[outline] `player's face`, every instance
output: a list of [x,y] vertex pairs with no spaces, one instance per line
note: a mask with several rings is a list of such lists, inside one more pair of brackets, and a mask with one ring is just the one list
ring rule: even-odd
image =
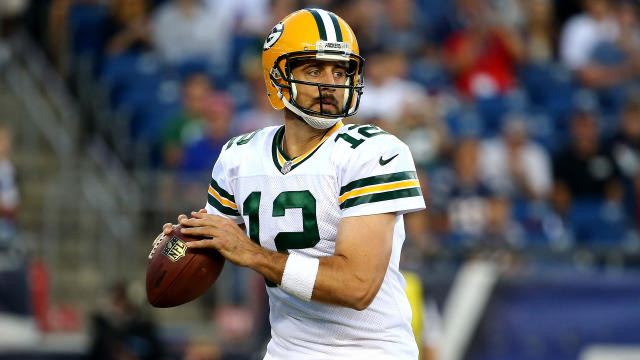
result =
[[[295,101],[301,106],[311,110],[321,112],[321,103],[323,113],[336,114],[342,111],[343,107],[345,88],[326,87],[320,86],[320,92],[317,86],[300,84],[296,84],[297,95]],[[345,85],[347,82],[347,63],[328,61],[309,60],[301,63],[291,70],[294,79],[304,81],[322,84],[335,85]]]

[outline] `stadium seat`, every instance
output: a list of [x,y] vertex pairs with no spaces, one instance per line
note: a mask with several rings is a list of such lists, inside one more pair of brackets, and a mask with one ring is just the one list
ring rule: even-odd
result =
[[409,79],[413,80],[425,87],[429,91],[437,91],[444,88],[451,88],[452,84],[451,81],[448,77],[446,72],[441,65],[434,62],[423,59],[418,59],[420,60],[412,62],[407,75]]
[[478,98],[475,103],[476,110],[483,124],[483,128],[482,137],[493,137],[500,133],[502,121],[505,115],[511,112],[520,112],[525,111],[528,101],[525,94],[516,90],[511,93],[500,96],[485,98]]
[[628,220],[622,204],[607,202],[600,198],[579,198],[574,200],[569,217],[575,235],[576,245],[591,245],[595,246],[604,245],[610,245],[614,246],[623,242],[627,236],[628,230]]
[[474,137],[479,137],[483,132],[483,123],[477,113],[470,109],[462,107],[461,108],[453,109],[444,115],[445,122],[447,125],[449,133],[455,138]]
[[129,52],[118,55],[106,57],[103,62],[99,75],[99,81],[111,91],[114,87],[122,86],[124,82],[136,72],[136,67],[141,55],[141,54],[133,52]]
[[557,130],[562,133],[566,133],[566,120],[575,107],[577,87],[569,70],[557,64],[531,64],[526,66],[521,67],[518,74],[524,88],[532,105],[545,109],[545,112],[550,116],[556,125]]

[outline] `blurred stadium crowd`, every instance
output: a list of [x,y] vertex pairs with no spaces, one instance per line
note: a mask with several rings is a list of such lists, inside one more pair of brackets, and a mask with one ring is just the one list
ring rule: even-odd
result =
[[[640,2],[631,0],[219,0],[32,0],[21,15],[3,25],[8,28],[24,23],[71,86],[83,109],[83,141],[90,142],[94,134],[103,138],[148,192],[147,211],[154,215],[147,225],[153,231],[178,212],[201,207],[212,167],[222,147],[231,137],[281,123],[283,115],[272,110],[267,100],[261,64],[261,50],[265,36],[279,19],[301,7],[321,7],[342,16],[356,32],[365,64],[365,90],[357,117],[348,122],[372,123],[398,136],[410,146],[420,175],[428,211],[405,216],[407,237],[402,265],[408,269],[457,265],[470,256],[486,256],[512,267],[527,259],[536,262],[556,261],[586,265],[638,266],[640,257]],[[232,299],[248,299],[248,290],[236,285]]]
[[[162,1],[142,0],[53,0],[33,2],[24,17],[69,80],[81,78],[86,70],[104,91],[106,102],[90,118],[101,119],[107,111],[115,116],[86,124],[86,132],[103,132],[130,167],[173,172],[186,183],[205,184],[221,146],[232,136],[281,123],[280,115],[270,109],[265,94],[259,55],[264,36],[281,17],[300,7],[317,6],[335,11],[355,28],[366,63],[366,89],[356,122],[375,123],[408,143],[419,166],[429,211],[407,218],[409,243],[418,262],[434,254],[483,247],[519,249],[527,245],[561,252],[578,246],[598,250],[612,248],[632,253],[639,249],[640,193],[640,23],[638,4],[634,0],[533,1],[505,0],[355,0],[351,1],[183,0]],[[79,97],[95,95],[76,82]]]

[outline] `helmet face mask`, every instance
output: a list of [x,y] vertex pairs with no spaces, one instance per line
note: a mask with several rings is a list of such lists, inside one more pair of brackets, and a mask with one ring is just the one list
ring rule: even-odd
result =
[[[341,118],[354,115],[357,111],[361,95],[364,87],[362,78],[363,64],[363,59],[358,55],[350,55],[357,57],[359,61],[352,59],[347,60],[346,79],[345,84],[327,84],[294,79],[292,72],[299,64],[305,61],[310,61],[317,60],[315,52],[295,52],[297,53],[283,54],[277,59],[270,74],[271,81],[276,82],[281,81],[278,86],[281,91],[285,90],[289,93],[288,101],[294,106],[309,115],[330,118]],[[330,113],[324,110],[321,101],[320,106],[320,112],[304,107],[296,101],[296,84],[311,86],[316,87],[318,92],[318,98],[323,98],[323,89],[344,89],[344,93],[342,109],[338,109],[338,113]],[[338,61],[336,60],[319,60],[322,61]]]
[[[364,60],[358,53],[358,46],[354,35],[348,24],[334,14],[320,9],[304,9],[296,12],[288,16],[275,26],[267,38],[263,50],[263,68],[270,102],[275,109],[279,110],[285,107],[315,128],[323,129],[331,126],[343,118],[356,114],[364,87],[363,80]],[[301,63],[310,61],[327,62],[339,62],[346,65],[345,84],[326,84],[294,78],[292,70]],[[330,112],[324,108],[321,100],[319,111],[304,107],[297,100],[297,85],[316,87],[318,92],[317,98],[321,98],[328,91],[344,93],[341,106],[336,112]]]

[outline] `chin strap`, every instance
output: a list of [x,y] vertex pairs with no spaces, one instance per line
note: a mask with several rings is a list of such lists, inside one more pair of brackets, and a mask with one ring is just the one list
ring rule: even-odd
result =
[[[304,120],[308,124],[312,127],[316,129],[327,129],[333,126],[337,123],[343,119],[343,117],[335,118],[323,118],[310,115],[305,113],[301,110],[289,102],[281,92],[281,87],[276,84],[272,82],[272,83],[276,88],[278,92],[277,94],[279,98],[284,102],[285,107]],[[293,91],[294,95],[296,93],[295,84],[292,84]]]
[[335,125],[335,124],[343,119],[342,117],[336,118],[323,118],[310,115],[305,113],[295,106],[288,101],[286,99],[283,95],[281,98],[285,106],[285,107],[301,118],[312,127],[316,129],[327,129]]

